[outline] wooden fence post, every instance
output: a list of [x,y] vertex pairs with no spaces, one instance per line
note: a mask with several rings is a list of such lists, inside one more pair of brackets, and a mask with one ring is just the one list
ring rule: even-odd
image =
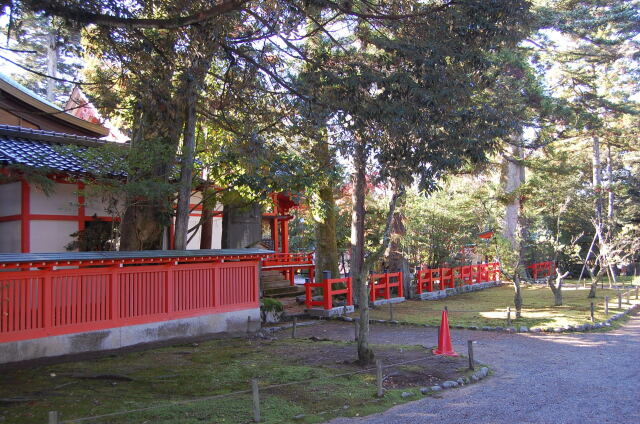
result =
[[510,305],[507,309],[507,327],[510,327],[511,325],[511,309]]
[[377,392],[377,397],[383,397],[384,393],[383,384],[383,371],[382,362],[379,358],[376,361],[376,370]]
[[636,286],[635,291],[635,297],[637,301],[639,298],[639,289],[640,287]]
[[390,321],[393,321],[394,319],[393,307],[393,303],[391,302],[390,301],[389,305]]
[[474,341],[472,340],[468,340],[468,350],[469,368],[470,370],[474,370],[473,345]]
[[619,290],[617,294],[618,300],[618,309],[622,309],[622,294]]
[[592,323],[595,322],[594,311],[594,302],[591,302],[590,305],[590,315]]
[[58,424],[59,422],[59,416],[58,411],[49,411],[48,414],[48,424]]
[[253,404],[253,408],[254,422],[258,423],[261,421],[260,410],[259,392],[258,385],[258,379],[252,379],[251,382],[252,390]]
[[608,305],[609,301],[609,297],[607,296],[605,296],[605,300],[604,304],[605,314],[607,317],[609,314],[609,309]]
[[296,337],[297,318],[297,317],[294,316],[293,318],[292,331],[292,338],[295,339]]

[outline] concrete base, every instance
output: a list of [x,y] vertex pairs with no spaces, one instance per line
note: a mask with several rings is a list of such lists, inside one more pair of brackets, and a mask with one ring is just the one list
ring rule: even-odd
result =
[[395,297],[397,298],[385,299],[381,299],[377,300],[372,303],[373,306],[379,306],[392,303],[400,303],[406,301],[405,297]]
[[422,300],[436,300],[448,297],[459,294],[482,290],[493,287],[496,287],[502,285],[502,281],[495,281],[491,282],[486,282],[469,285],[460,286],[455,288],[448,288],[444,290],[440,290],[431,292],[425,292],[421,294],[416,295],[417,299]]
[[339,306],[328,310],[317,308],[305,309],[306,313],[312,316],[325,317],[330,317],[341,316],[355,311],[355,306]]
[[201,316],[195,317],[94,331],[4,343],[0,343],[0,364],[58,356],[118,349],[135,345],[155,342],[172,339],[224,333],[247,333],[248,317],[251,317],[249,331],[256,331],[261,328],[260,313],[259,308]]

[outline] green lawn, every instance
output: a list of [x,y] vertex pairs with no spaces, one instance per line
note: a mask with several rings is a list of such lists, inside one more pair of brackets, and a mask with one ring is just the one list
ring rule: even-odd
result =
[[[616,290],[597,290],[596,299],[587,299],[588,290],[580,288],[576,290],[574,284],[570,284],[570,288],[563,288],[563,306],[553,306],[554,302],[553,294],[548,287],[539,285],[524,287],[522,292],[524,305],[522,318],[516,320],[513,302],[513,288],[511,284],[476,292],[466,293],[435,301],[407,301],[393,306],[394,320],[418,324],[439,325],[442,309],[447,305],[449,312],[448,317],[450,326],[506,326],[507,307],[511,307],[512,326],[543,327],[559,327],[567,325],[578,325],[590,322],[590,301],[594,302],[596,321],[605,320],[604,299],[608,295],[610,299],[609,307],[610,315],[621,311],[617,306]],[[390,319],[390,307],[385,305],[371,310],[371,319]],[[631,304],[638,303],[633,292]],[[623,308],[627,307],[626,298],[623,298]]]
[[[375,346],[376,354],[386,364],[418,360],[407,365],[395,367],[393,385],[383,399],[376,399],[375,370],[364,371],[351,363],[355,358],[355,345],[351,343],[287,339],[275,341],[229,339],[190,344],[110,356],[105,358],[26,368],[4,370],[0,375],[0,422],[14,423],[47,423],[47,411],[58,410],[63,420],[156,406],[160,408],[87,421],[93,423],[252,423],[252,405],[250,393],[227,394],[249,390],[251,378],[259,378],[263,423],[301,422],[323,422],[335,416],[361,416],[387,409],[395,404],[411,400],[400,397],[404,389],[419,394],[418,388],[436,379],[451,379],[464,375],[465,362],[463,358],[436,357],[420,346]],[[217,395],[226,396],[177,405],[171,403]],[[405,380],[397,380],[398,376],[405,376]]]

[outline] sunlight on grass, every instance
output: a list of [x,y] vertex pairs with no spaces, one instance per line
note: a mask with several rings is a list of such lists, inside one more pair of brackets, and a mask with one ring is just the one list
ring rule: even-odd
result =
[[[594,301],[594,316],[596,321],[603,321],[607,319],[604,304],[605,296],[609,296],[609,316],[617,313],[640,301],[635,299],[635,288],[632,289],[629,305],[623,295],[623,308],[619,310],[616,290],[598,288],[595,299],[587,299],[589,290],[581,287],[576,290],[574,286],[563,289],[563,306],[554,306],[553,294],[548,287],[541,285],[524,286],[522,290],[523,302],[522,318],[516,319],[513,298],[514,290],[511,284],[478,292],[466,293],[435,301],[407,301],[393,306],[393,314],[395,320],[417,324],[439,325],[443,308],[447,306],[449,313],[449,322],[451,326],[498,326],[507,327],[507,308],[511,307],[511,325],[515,327],[520,326],[533,327],[561,327],[571,325],[579,325],[591,322],[590,315],[590,303]],[[372,309],[371,319],[390,319],[390,309],[387,305]]]

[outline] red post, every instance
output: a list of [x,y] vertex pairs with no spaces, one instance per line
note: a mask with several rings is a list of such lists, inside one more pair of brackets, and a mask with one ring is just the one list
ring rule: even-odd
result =
[[390,284],[390,277],[388,273],[385,273],[383,279],[385,285],[384,290],[385,299],[389,299],[391,298],[391,294],[390,289],[391,289]]
[[404,297],[404,289],[403,284],[404,286],[403,274],[404,273],[400,272],[398,274],[398,297]]
[[352,285],[352,281],[351,277],[349,277],[346,279],[347,291],[347,304],[348,306],[352,306],[353,304],[353,296]]
[[52,285],[52,280],[50,270],[46,270],[46,273],[44,274],[42,284],[43,284],[42,311],[42,319],[43,329],[47,335],[53,324],[53,308]]
[[328,310],[332,309],[332,284],[331,284],[329,279],[324,279],[323,282],[323,296],[324,310]]
[[[312,305],[311,306],[312,298],[312,289],[311,284],[307,283],[305,285],[305,305],[307,309],[310,309]],[[312,282],[314,280],[308,279]]]

